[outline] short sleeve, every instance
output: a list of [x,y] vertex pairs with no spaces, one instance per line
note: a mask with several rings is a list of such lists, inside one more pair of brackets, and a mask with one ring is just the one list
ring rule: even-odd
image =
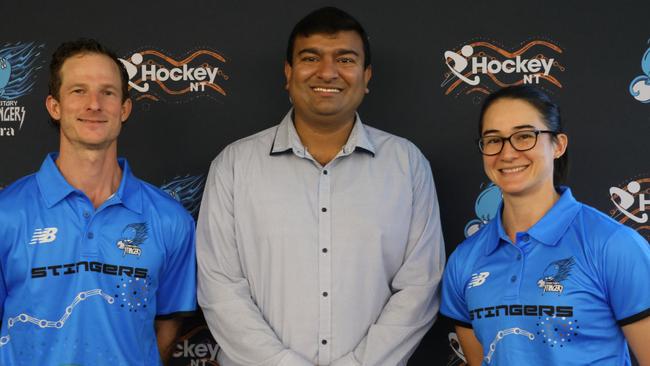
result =
[[460,263],[464,262],[464,258],[462,258],[462,253],[457,249],[450,257],[446,268],[443,277],[442,294],[441,313],[445,316],[455,320],[458,325],[468,328],[472,327],[469,313],[465,297],[465,282],[461,268]]
[[622,326],[629,324],[644,318],[650,314],[650,274],[650,247],[645,239],[631,229],[624,226],[615,232],[606,243],[602,262],[604,280],[611,308],[618,323]]
[[188,312],[193,312],[196,308],[196,271],[195,248],[195,229],[193,219],[188,215],[184,215],[179,221],[173,236],[168,242],[171,248],[168,252],[165,266],[161,272],[161,276],[157,293],[157,319],[169,318]]

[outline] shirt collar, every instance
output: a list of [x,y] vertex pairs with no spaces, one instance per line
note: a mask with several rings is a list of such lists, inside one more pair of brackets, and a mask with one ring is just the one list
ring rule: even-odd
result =
[[[273,141],[270,153],[272,155],[276,155],[291,151],[300,156],[304,156],[305,149],[298,135],[294,125],[292,117],[293,113],[292,108],[285,116],[276,131],[275,137]],[[346,155],[358,150],[362,150],[367,152],[374,156],[375,152],[374,146],[370,140],[368,133],[358,114],[356,114],[353,128],[347,141],[343,148],[343,153]]]
[[[74,192],[82,193],[69,184],[63,176],[54,162],[58,157],[58,153],[50,153],[46,157],[42,164],[40,169],[36,174],[37,183],[43,199],[49,209],[64,199],[70,194]],[[121,203],[129,209],[138,213],[142,213],[142,200],[139,182],[133,176],[127,161],[123,158],[119,158],[118,163],[122,171],[122,178],[117,191],[113,196],[116,203]]]
[[[549,246],[553,246],[557,245],[559,241],[571,224],[574,218],[580,209],[581,205],[573,196],[570,188],[564,186],[559,188],[560,198],[544,216],[527,231],[527,234],[542,244]],[[501,242],[508,242],[510,241],[503,227],[501,216],[503,205],[503,201],[499,207],[495,222],[491,226],[492,231],[488,233],[488,244],[486,248],[486,255],[492,254],[497,248]]]

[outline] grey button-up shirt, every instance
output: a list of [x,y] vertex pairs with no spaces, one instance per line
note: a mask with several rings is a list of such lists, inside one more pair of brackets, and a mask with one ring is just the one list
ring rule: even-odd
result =
[[429,164],[419,150],[409,141],[362,124],[358,116],[347,142],[336,157],[325,166],[321,166],[303,146],[293,124],[290,111],[279,125],[227,146],[212,163],[203,198],[197,228],[198,298],[212,333],[222,348],[218,359],[221,365],[403,365],[434,321],[439,307],[438,287],[445,259],[438,204]]

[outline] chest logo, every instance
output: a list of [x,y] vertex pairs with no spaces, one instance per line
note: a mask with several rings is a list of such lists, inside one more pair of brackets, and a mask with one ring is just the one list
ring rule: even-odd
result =
[[543,277],[538,280],[537,284],[539,288],[542,288],[544,293],[550,292],[554,292],[559,294],[563,292],[564,286],[562,283],[564,281],[569,277],[571,270],[575,263],[574,257],[564,258],[550,263],[545,269],[543,273]]
[[146,223],[133,223],[126,226],[123,230],[120,238],[117,242],[118,249],[123,250],[123,256],[130,255],[140,256],[142,252],[140,246],[148,237],[148,227]]
[[489,272],[479,272],[481,273],[476,273],[472,274],[472,276],[470,282],[467,289],[480,286],[485,283],[485,282],[487,278],[490,274]]
[[52,242],[56,240],[56,235],[59,229],[55,227],[51,227],[49,228],[37,228],[34,232],[31,241],[28,243],[31,245],[48,243]]

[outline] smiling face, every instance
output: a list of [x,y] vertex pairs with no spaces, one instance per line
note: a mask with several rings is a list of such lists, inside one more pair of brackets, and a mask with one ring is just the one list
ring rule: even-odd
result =
[[47,97],[46,106],[52,118],[59,121],[61,134],[61,150],[70,147],[76,149],[102,150],[114,147],[123,122],[128,118],[131,110],[131,103],[129,99],[122,101],[122,83],[119,69],[113,60],[105,55],[93,53],[82,53],[67,58],[60,69],[61,83],[58,100],[51,95]]
[[371,67],[364,68],[364,61],[363,44],[360,36],[355,31],[341,31],[333,34],[316,33],[306,37],[300,35],[295,38],[292,65],[285,63],[285,74],[287,82],[287,88],[294,104],[294,117],[302,122],[308,123],[345,123],[354,121],[355,112],[362,101],[369,81],[371,77]]
[[[553,178],[553,167],[554,159],[560,156],[565,152],[567,144],[567,137],[563,134],[558,134],[554,137],[550,134],[538,134],[536,146],[528,151],[516,151],[509,142],[505,142],[502,150],[499,154],[492,156],[483,156],[484,169],[489,179],[500,188],[505,198],[509,196],[519,196],[534,195],[540,193],[549,193],[554,191]],[[507,137],[516,132],[535,130],[547,130],[548,128],[539,112],[529,103],[520,99],[503,98],[492,103],[484,113],[481,136],[491,136]]]

